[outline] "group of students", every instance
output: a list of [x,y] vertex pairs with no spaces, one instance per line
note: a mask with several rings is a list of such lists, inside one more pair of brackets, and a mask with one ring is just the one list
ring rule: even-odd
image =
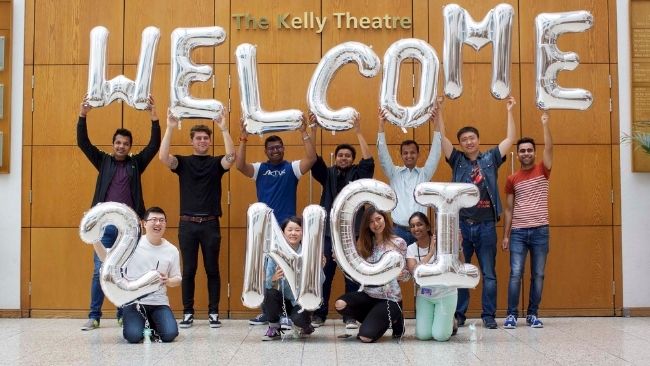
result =
[[[220,280],[218,261],[220,241],[221,179],[232,165],[255,182],[258,201],[268,204],[281,226],[287,240],[299,253],[302,236],[302,222],[296,215],[296,192],[299,178],[309,171],[323,187],[320,202],[328,214],[324,243],[323,271],[324,275],[322,307],[312,313],[300,308],[283,280],[283,273],[269,257],[266,263],[266,289],[262,314],[251,320],[251,324],[269,324],[263,340],[280,339],[282,329],[280,319],[284,314],[299,334],[307,335],[325,323],[329,312],[328,305],[336,266],[329,227],[329,212],[337,195],[350,181],[374,176],[374,161],[361,130],[358,114],[351,122],[361,150],[361,160],[355,165],[356,149],[349,144],[340,144],[335,148],[333,165],[329,168],[315,150],[316,122],[312,114],[300,129],[306,155],[302,159],[290,162],[284,159],[283,139],[275,135],[267,137],[264,144],[267,161],[252,163],[246,161],[247,130],[242,120],[237,154],[224,119],[214,120],[224,136],[225,155],[213,157],[209,153],[212,131],[205,125],[194,126],[189,130],[193,152],[190,156],[170,155],[171,136],[179,121],[168,112],[166,133],[162,141],[154,103],[149,99],[153,133],[149,143],[139,154],[128,155],[132,141],[130,132],[119,128],[113,138],[113,155],[101,152],[89,142],[86,129],[86,115],[91,109],[83,100],[77,129],[79,145],[100,173],[93,203],[115,201],[130,205],[144,220],[147,239],[150,230],[163,233],[166,220],[158,218],[149,229],[149,213],[144,213],[140,176],[159,148],[159,160],[180,177],[180,200],[179,247],[183,265],[181,280],[171,273],[164,273],[166,286],[182,285],[184,315],[179,324],[182,329],[192,326],[194,318],[194,282],[198,252],[201,247],[208,280],[209,309],[208,322],[213,329],[221,326],[218,313]],[[476,207],[460,210],[460,221],[465,261],[470,263],[473,253],[477,254],[483,277],[483,322],[487,328],[495,328],[496,282],[494,267],[496,256],[496,223],[502,212],[496,181],[498,169],[515,140],[516,132],[512,112],[515,102],[512,97],[507,100],[508,121],[507,136],[498,146],[484,153],[480,152],[478,130],[472,127],[462,128],[457,135],[462,151],[456,150],[445,135],[442,114],[442,97],[431,112],[435,130],[429,155],[423,167],[418,167],[419,146],[413,139],[402,142],[399,150],[404,165],[395,166],[388,150],[384,133],[385,115],[380,109],[377,144],[381,166],[398,198],[398,206],[388,215],[369,206],[359,212],[356,218],[357,251],[366,261],[375,262],[387,251],[398,251],[407,258],[407,265],[398,278],[383,286],[366,286],[359,292],[359,285],[346,277],[346,292],[335,301],[336,311],[341,314],[348,329],[358,329],[358,338],[363,342],[375,342],[391,329],[395,338],[405,333],[399,281],[407,280],[418,265],[435,261],[435,237],[424,207],[415,203],[412,192],[417,184],[431,180],[443,152],[452,169],[453,182],[475,183],[482,196]],[[552,146],[548,129],[548,117],[543,115],[545,144],[544,161],[541,169],[535,168],[535,145],[531,138],[516,145],[522,168],[507,186],[506,229],[502,248],[520,253],[511,274],[506,327],[516,326],[519,286],[527,249],[532,252],[534,281],[528,313],[541,325],[536,313],[541,295],[545,258],[548,251],[548,216],[546,203],[548,191]],[[416,338],[448,341],[456,326],[463,326],[468,300],[467,289],[417,287],[416,312]],[[171,341],[178,333],[175,320],[152,318],[146,297],[135,304],[145,322],[136,326],[157,330],[162,341]],[[96,254],[89,320],[82,329],[89,330],[99,326],[101,303],[96,297],[100,259]],[[532,223],[534,229],[546,228],[545,248],[530,248],[543,240],[531,241],[527,231]],[[139,342],[143,337],[126,336],[133,333],[130,317],[124,316],[124,337],[131,342]],[[112,246],[110,226],[96,249]],[[531,204],[535,215],[545,210],[545,218],[531,220]],[[519,189],[524,185],[526,202],[520,200]],[[160,322],[175,328],[158,331]],[[532,180],[537,185],[531,190],[527,184]]]

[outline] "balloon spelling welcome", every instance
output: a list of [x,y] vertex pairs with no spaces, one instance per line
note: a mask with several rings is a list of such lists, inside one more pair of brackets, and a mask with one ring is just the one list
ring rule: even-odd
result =
[[[496,99],[504,99],[510,94],[511,36],[514,11],[511,5],[501,4],[490,10],[481,22],[475,22],[467,11],[458,5],[451,4],[443,7],[444,29],[443,67],[445,79],[444,86],[445,94],[451,99],[460,97],[463,91],[462,76],[462,48],[465,43],[477,50],[492,42],[493,50],[491,92]],[[439,63],[435,50],[423,40],[406,39],[397,41],[389,47],[384,56],[383,80],[379,97],[380,105],[386,109],[389,122],[401,127],[416,127],[427,120],[436,97],[437,74]],[[560,52],[557,48],[557,36],[567,32],[583,32],[593,25],[593,16],[585,11],[558,13],[542,13],[536,19],[536,83],[537,105],[539,109],[588,109],[592,102],[592,96],[587,90],[562,88],[557,83],[557,73],[562,70],[574,70],[580,61],[574,52]],[[216,27],[178,28],[172,32],[171,61],[170,109],[176,118],[215,118],[223,113],[223,104],[217,100],[193,98],[189,92],[190,85],[197,81],[207,81],[213,73],[209,65],[195,65],[189,55],[195,47],[220,45],[226,39],[224,28]],[[88,90],[89,103],[95,107],[101,107],[119,99],[138,109],[146,109],[146,97],[150,92],[155,52],[160,31],[152,26],[143,31],[141,50],[135,83],[121,74],[108,82],[105,75],[107,30],[103,27],[95,27],[91,32]],[[356,62],[363,77],[375,77],[381,67],[379,59],[370,46],[357,42],[345,42],[330,49],[319,63],[312,77],[307,93],[308,106],[320,125],[327,130],[346,130],[352,128],[350,121],[358,111],[352,107],[331,110],[326,99],[328,87],[338,70],[348,63]],[[294,109],[272,112],[261,110],[254,45],[241,45],[236,51],[241,103],[247,132],[260,133],[296,129],[300,126],[298,111]],[[413,106],[400,106],[396,101],[400,62],[407,58],[416,59],[421,65],[419,101]]]

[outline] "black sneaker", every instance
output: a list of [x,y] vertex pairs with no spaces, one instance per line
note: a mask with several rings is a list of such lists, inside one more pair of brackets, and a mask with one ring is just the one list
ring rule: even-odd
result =
[[494,317],[487,316],[483,318],[484,327],[488,329],[497,329],[498,327],[498,326]]
[[219,315],[217,314],[209,314],[209,319],[208,317],[210,327],[213,328],[218,328],[222,325],[219,319]]
[[250,325],[263,325],[268,324],[268,317],[263,313],[260,314],[253,318],[248,321]]
[[463,327],[465,324],[465,319],[459,315],[457,314],[456,313],[455,318],[457,322],[457,326],[459,327]]
[[189,328],[193,325],[193,321],[194,319],[193,314],[187,313],[189,314],[184,314],[183,318],[179,323],[179,327],[182,328]]

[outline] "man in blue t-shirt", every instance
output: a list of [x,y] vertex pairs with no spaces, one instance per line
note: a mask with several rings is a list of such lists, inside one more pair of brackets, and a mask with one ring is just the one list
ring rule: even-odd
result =
[[[300,129],[305,150],[305,156],[301,159],[290,162],[284,159],[284,147],[282,139],[276,135],[272,135],[266,138],[264,146],[266,155],[268,159],[266,162],[246,163],[246,146],[248,135],[242,119],[239,150],[236,156],[236,168],[246,176],[255,180],[258,202],[264,203],[272,209],[276,219],[280,224],[287,218],[296,215],[296,195],[299,178],[310,169],[317,159],[316,151],[310,136],[307,132],[304,122]],[[252,325],[261,325],[269,322],[264,314],[260,314],[248,321]]]

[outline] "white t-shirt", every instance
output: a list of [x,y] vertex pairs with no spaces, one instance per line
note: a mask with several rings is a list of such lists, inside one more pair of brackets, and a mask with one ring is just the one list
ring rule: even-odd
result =
[[[147,240],[146,236],[142,236],[131,258],[126,267],[126,272],[125,277],[131,280],[136,279],[148,272],[152,270],[156,270],[169,278],[177,276],[181,276],[179,253],[178,249],[173,245],[163,238],[161,245],[153,245]],[[167,290],[166,286],[161,286],[158,290],[150,294],[139,300],[140,303],[146,305],[165,305],[169,306],[169,300],[167,296]]]
[[[416,292],[417,296],[421,296],[426,297],[432,299],[437,299],[445,297],[452,294],[457,293],[457,289],[454,287],[438,286],[428,287],[424,287],[417,285],[416,288]],[[406,258],[409,259],[410,258],[415,259],[418,264],[428,255],[429,248],[422,248],[418,247],[417,243],[413,243],[407,247],[407,251]],[[435,255],[433,255],[429,261],[429,264],[433,263],[435,259]]]

